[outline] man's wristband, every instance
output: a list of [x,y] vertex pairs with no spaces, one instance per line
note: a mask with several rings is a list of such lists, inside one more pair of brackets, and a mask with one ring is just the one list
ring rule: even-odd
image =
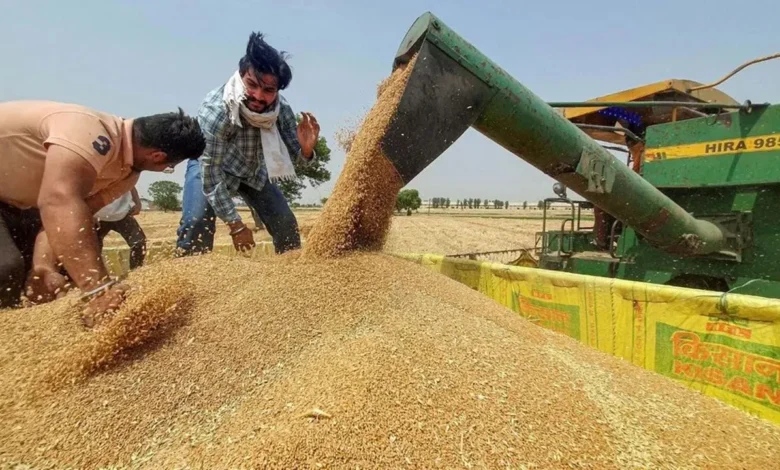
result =
[[119,282],[115,279],[111,279],[106,283],[96,288],[81,295],[80,301],[84,301],[89,299],[102,292],[108,289]]
[[230,232],[230,236],[234,236],[239,233],[248,228],[247,227],[245,224],[242,224],[242,226],[235,230]]

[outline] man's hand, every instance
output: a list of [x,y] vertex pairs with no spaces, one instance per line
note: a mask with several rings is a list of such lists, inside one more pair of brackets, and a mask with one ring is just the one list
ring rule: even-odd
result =
[[58,272],[43,268],[33,268],[28,277],[25,286],[25,296],[34,304],[40,304],[47,303],[60,298],[66,294],[70,287],[65,277]]
[[125,299],[125,295],[129,288],[126,284],[115,284],[108,289],[91,300],[89,302],[82,313],[81,319],[85,326],[91,328],[101,323],[111,313],[118,309]]
[[55,255],[48,241],[48,236],[46,232],[41,230],[36,237],[33,252],[32,267],[25,283],[25,295],[33,304],[46,303],[64,296],[71,287],[66,278],[60,272],[61,266],[57,263]]
[[314,149],[319,137],[320,127],[315,117],[311,113],[303,112],[301,121],[298,125],[297,130],[298,139],[302,150],[303,156],[308,159],[313,155]]
[[249,251],[256,246],[253,237],[252,232],[243,222],[239,221],[228,224],[235,249],[239,252]]

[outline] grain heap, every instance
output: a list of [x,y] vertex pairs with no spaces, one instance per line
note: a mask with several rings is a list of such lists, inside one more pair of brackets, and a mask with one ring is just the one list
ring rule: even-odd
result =
[[21,311],[0,311],[0,467],[12,468],[17,462],[39,468],[93,468],[112,465],[135,468],[294,468],[324,466],[328,468],[451,468],[456,466],[554,468],[580,465],[586,468],[773,468],[780,456],[780,430],[657,376],[536,326],[456,282],[402,260],[374,253],[312,262],[287,255],[257,262],[215,255],[162,262],[132,273],[130,280],[141,292],[172,288],[180,282],[167,282],[174,272],[186,277],[186,311],[177,313],[179,324],[142,346],[127,350],[124,358],[72,384],[41,390],[41,365],[82,361],[78,346],[94,334],[83,330],[67,299]]
[[380,250],[384,244],[395,205],[396,197],[404,183],[393,166],[384,156],[380,147],[380,141],[396,112],[414,63],[413,59],[406,67],[397,69],[377,88],[378,99],[354,136],[342,134],[339,140],[348,151],[346,163],[317,223],[308,236],[304,249],[304,257],[323,257],[334,256],[357,250]]

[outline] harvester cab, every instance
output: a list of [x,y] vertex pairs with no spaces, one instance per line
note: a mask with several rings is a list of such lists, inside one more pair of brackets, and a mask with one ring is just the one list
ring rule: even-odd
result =
[[[546,103],[429,12],[423,15],[410,27],[395,56],[393,67],[412,66],[406,88],[381,144],[384,155],[393,163],[404,183],[408,183],[471,127],[584,198],[576,202],[557,196],[556,200],[572,202],[571,224],[543,235],[540,267],[579,273],[721,290],[740,288],[746,293],[780,297],[779,240],[771,220],[774,207],[780,207],[780,141],[780,106],[741,104],[711,86],[684,80],[671,80],[580,103]],[[610,144],[627,146],[628,157],[625,163],[610,152]],[[592,208],[596,214],[593,227],[581,227],[581,213]],[[575,237],[584,237],[585,243],[577,243]]]

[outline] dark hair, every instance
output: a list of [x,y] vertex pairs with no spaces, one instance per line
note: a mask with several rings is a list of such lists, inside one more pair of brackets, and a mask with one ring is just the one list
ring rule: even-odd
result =
[[246,54],[239,60],[239,73],[243,77],[250,67],[258,74],[270,74],[276,77],[278,82],[278,89],[283,90],[289,85],[292,79],[292,72],[286,61],[288,55],[285,51],[280,52],[265,42],[263,33],[253,32],[250,36],[246,49]]
[[161,150],[167,154],[167,161],[171,163],[179,162],[188,159],[198,159],[205,149],[205,140],[196,118],[188,117],[180,107],[178,113],[174,112],[136,118],[133,123],[133,137],[137,144],[143,147]]

